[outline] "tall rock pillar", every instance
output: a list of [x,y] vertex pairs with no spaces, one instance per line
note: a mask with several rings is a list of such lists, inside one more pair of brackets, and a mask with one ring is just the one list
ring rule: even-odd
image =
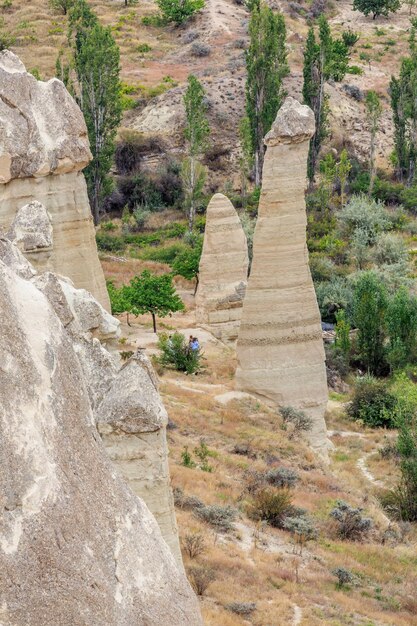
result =
[[217,192],[211,199],[206,211],[206,226],[202,253],[199,270],[199,285],[196,297],[196,320],[198,324],[207,326],[214,336],[227,343],[234,343],[237,338],[241,317],[243,300],[247,283],[248,263],[248,250],[246,237],[239,217],[229,198]]
[[327,442],[324,416],[327,400],[327,388],[325,366],[325,356],[321,333],[320,316],[309,267],[306,240],[306,209],[305,202],[306,166],[310,139],[315,129],[313,112],[289,96],[279,111],[271,130],[265,138],[266,152],[258,217],[254,238],[252,266],[245,297],[237,347],[238,366],[236,376],[238,388],[265,397],[282,406],[292,406],[303,410],[315,420],[309,436],[312,447],[325,452]]
[[86,289],[109,311],[110,305],[102,269],[98,258],[94,230],[85,181],[82,171],[91,159],[86,126],[81,111],[60,80],[54,79],[47,82],[39,81],[28,73],[17,56],[7,50],[0,53],[0,229],[8,230],[17,212],[25,205],[37,201],[44,205],[51,217],[53,229],[53,247],[48,255],[46,268],[41,254],[43,266],[36,269],[54,271],[70,278],[76,287]]

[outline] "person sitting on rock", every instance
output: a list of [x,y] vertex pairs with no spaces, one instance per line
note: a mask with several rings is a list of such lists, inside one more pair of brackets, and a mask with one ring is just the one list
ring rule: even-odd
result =
[[190,347],[192,351],[195,351],[199,350],[200,346],[199,342],[197,337],[193,337],[195,338],[192,338],[192,343],[191,341]]

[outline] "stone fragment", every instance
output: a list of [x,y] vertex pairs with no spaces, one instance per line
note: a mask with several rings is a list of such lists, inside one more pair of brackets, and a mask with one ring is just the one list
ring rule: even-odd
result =
[[238,214],[229,199],[222,194],[217,193],[212,198],[207,208],[204,241],[199,270],[199,284],[196,296],[196,320],[198,324],[207,326],[215,337],[223,341],[232,343],[236,340],[241,317],[243,300],[247,283],[248,263],[248,250],[246,238]]
[[0,495],[2,510],[0,520],[0,590],[0,620],[2,624],[17,626],[134,626],[201,626],[202,622],[197,601],[162,537],[156,522],[143,502],[133,494],[119,476],[105,452],[95,427],[83,373],[73,347],[71,334],[65,329],[46,297],[32,281],[23,280],[0,260],[0,457],[3,463],[0,478]]
[[267,398],[277,405],[293,407],[304,410],[315,420],[309,436],[312,445],[325,455],[328,444],[324,417],[327,401],[327,390],[324,352],[318,307],[309,267],[306,240],[306,210],[305,203],[306,169],[309,141],[314,132],[314,117],[312,111],[292,98],[286,98],[265,141],[267,148],[263,172],[263,181],[257,222],[254,237],[252,266],[245,297],[237,347],[238,366],[236,376],[237,385],[239,389]]
[[19,209],[10,227],[7,237],[16,244],[23,253],[31,252],[35,252],[39,250],[52,248],[53,244],[52,227],[51,217],[41,203],[34,201]]
[[0,52],[0,229],[9,229],[17,213],[25,205],[30,205],[35,200],[42,204],[51,217],[53,229],[53,247],[48,254],[31,255],[30,259],[40,271],[51,270],[71,278],[77,288],[86,288],[109,311],[110,305],[103,274],[98,258],[94,230],[84,177],[81,171],[91,160],[86,126],[81,112],[61,81],[54,79],[47,82],[39,81],[29,74],[17,56],[7,50]]

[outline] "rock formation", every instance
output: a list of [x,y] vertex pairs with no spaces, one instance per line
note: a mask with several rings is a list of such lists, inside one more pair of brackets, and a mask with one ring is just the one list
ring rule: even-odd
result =
[[246,288],[248,268],[248,250],[246,238],[240,219],[230,200],[222,194],[217,193],[212,198],[207,208],[204,241],[199,270],[199,284],[196,296],[196,319],[197,323],[208,327],[211,332],[219,339],[226,342],[234,342],[237,337],[241,317],[243,300]]
[[238,366],[236,376],[238,388],[270,399],[278,405],[303,409],[315,420],[310,436],[312,446],[325,452],[327,442],[324,415],[327,402],[325,359],[317,301],[309,268],[306,241],[306,210],[304,197],[309,140],[315,131],[313,112],[292,98],[286,98],[270,131],[265,138],[266,152],[258,217],[254,238],[252,266],[245,297],[237,347]]
[[[146,390],[142,403],[132,397],[131,376],[123,376],[123,384],[109,354],[96,339],[81,331],[62,290],[60,279],[51,274],[37,275],[13,243],[3,237],[0,241],[0,431],[0,452],[2,463],[0,490],[2,513],[0,520],[0,624],[19,626],[157,626],[196,626],[202,624],[197,601],[165,542],[154,519],[143,502],[132,493],[114,469],[104,450],[95,426],[92,408],[102,404],[104,417],[125,431],[138,432],[136,421],[140,413],[147,428],[158,427],[151,405],[158,397]],[[87,384],[95,385],[87,375],[88,363],[102,366],[103,376],[119,383],[119,399],[112,390],[106,400],[107,385],[90,394]],[[125,368],[137,374],[136,363],[132,361]],[[163,409],[159,399],[158,410],[162,415]]]
[[94,228],[90,211],[85,180],[81,170],[89,163],[91,157],[85,123],[81,112],[61,81],[54,79],[47,82],[37,81],[25,68],[18,58],[8,50],[0,53],[0,228],[8,230],[18,211],[26,204],[33,208],[33,200],[43,203],[51,217],[53,228],[53,247],[44,254],[31,254],[31,261],[41,270],[50,269],[70,278],[77,288],[86,288],[109,311],[110,306],[102,270],[97,256]]

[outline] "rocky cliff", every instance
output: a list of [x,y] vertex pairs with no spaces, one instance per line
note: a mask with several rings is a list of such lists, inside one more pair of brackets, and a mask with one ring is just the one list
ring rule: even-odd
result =
[[[157,524],[144,503],[134,495],[119,476],[105,452],[96,429],[93,411],[106,397],[110,381],[117,377],[117,368],[109,353],[90,334],[82,332],[79,317],[66,297],[62,279],[51,273],[37,274],[12,242],[4,238],[0,240],[0,427],[0,452],[2,463],[0,478],[1,517],[0,522],[0,623],[9,626],[126,626],[197,625],[202,624],[197,601],[162,537]],[[126,398],[130,394],[124,394],[119,382],[120,397]]]
[[314,132],[314,117],[312,111],[292,98],[286,98],[265,141],[267,147],[257,223],[254,235],[252,266],[245,297],[237,347],[238,365],[236,376],[238,388],[269,398],[277,404],[303,409],[315,419],[310,439],[315,448],[325,450],[327,442],[324,417],[327,401],[327,389],[324,352],[318,307],[309,267],[306,240],[306,209],[304,195],[306,180],[306,169],[309,141]]
[[237,338],[241,317],[243,300],[246,288],[248,268],[248,250],[246,238],[239,216],[229,199],[222,194],[216,193],[212,198],[207,208],[205,234],[199,269],[199,284],[196,296],[196,320],[198,324],[208,326],[210,331],[219,339],[226,342],[234,342]]
[[97,256],[95,233],[90,211],[85,180],[82,171],[91,159],[86,127],[80,110],[61,82],[55,78],[47,82],[37,81],[25,68],[18,58],[8,50],[0,53],[0,228],[8,229],[19,209],[35,200],[43,204],[51,216],[53,231],[53,246],[48,255],[36,257],[43,265],[42,269],[49,269],[69,277],[77,287],[84,288],[91,292],[104,307],[109,310],[109,301],[102,270]]

